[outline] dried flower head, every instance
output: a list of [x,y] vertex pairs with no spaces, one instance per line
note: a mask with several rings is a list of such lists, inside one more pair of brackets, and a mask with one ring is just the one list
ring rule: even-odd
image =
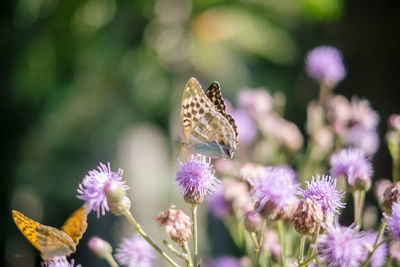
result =
[[123,171],[122,169],[118,169],[118,173],[111,171],[110,164],[109,162],[107,166],[104,163],[100,163],[97,170],[91,170],[84,178],[82,182],[79,186],[77,190],[78,194],[78,198],[85,201],[89,211],[90,210],[97,211],[97,217],[101,216],[100,215],[100,209],[102,215],[105,215],[105,212],[109,210],[109,207],[107,201],[107,197],[105,191],[106,186],[112,181],[117,183],[123,190],[128,190],[129,188],[122,179]]
[[184,192],[184,198],[186,202],[193,204],[198,204],[203,201],[205,196],[216,190],[216,187],[220,184],[219,180],[214,177],[215,171],[206,157],[198,155],[198,156],[191,155],[186,162],[179,162],[179,168],[176,174],[176,180],[178,184]]
[[89,239],[88,245],[89,249],[98,257],[101,258],[105,258],[112,254],[112,248],[110,244],[106,241],[96,236]]
[[317,249],[320,260],[330,266],[334,267],[339,266],[343,266],[356,267],[361,265],[366,256],[366,251],[363,246],[363,236],[357,232],[355,228],[351,226],[349,227],[345,227],[338,225],[334,225],[328,228],[328,234],[320,235],[317,241]]
[[371,182],[371,177],[373,172],[371,163],[366,157],[365,153],[362,150],[354,148],[347,149],[343,149],[336,153],[331,156],[330,161],[331,169],[330,171],[333,176],[339,176],[347,178],[347,183],[352,187],[360,186],[364,188],[364,189],[369,187]]
[[310,51],[307,55],[305,60],[306,68],[308,75],[320,83],[324,83],[330,86],[333,86],[343,79],[346,75],[346,71],[343,64],[342,57],[341,53],[335,47],[329,46],[319,46]]
[[163,212],[155,218],[161,225],[165,226],[166,233],[170,236],[173,241],[181,243],[186,241],[190,238],[191,234],[191,227],[192,223],[190,217],[186,215],[182,210],[176,209],[175,205],[171,205],[171,207],[167,211]]
[[393,203],[390,216],[386,216],[387,220],[387,229],[390,234],[395,240],[400,241],[400,201],[396,201],[398,202]]
[[250,195],[257,201],[257,211],[261,212],[263,216],[269,217],[273,219],[279,219],[280,215],[294,202],[297,202],[296,193],[299,187],[295,180],[295,174],[294,170],[287,166],[279,166],[275,167],[266,167],[262,176],[252,182],[253,190],[250,191]]
[[356,97],[351,98],[352,118],[352,124],[355,125],[357,124],[362,126],[366,128],[366,129],[370,129],[374,130],[378,126],[379,120],[380,119],[378,113],[372,109],[368,100],[364,99],[360,99]]
[[316,231],[318,227],[324,219],[324,215],[320,206],[318,202],[314,200],[309,198],[304,198],[306,199],[301,200],[298,205],[292,217],[292,222],[297,232],[303,234],[307,234],[312,235]]
[[153,266],[155,260],[155,256],[153,248],[140,236],[136,234],[129,239],[124,237],[116,250],[115,257],[120,265],[131,267],[149,267]]
[[[384,243],[378,247],[375,251],[370,260],[370,266],[373,267],[380,267],[384,266],[386,258],[388,251],[387,245],[388,244]],[[369,231],[365,233],[364,238],[364,247],[368,247],[372,248],[375,243],[378,233],[373,231]],[[383,240],[379,240],[379,242],[381,241]]]
[[400,200],[400,182],[396,182],[386,186],[386,187],[384,191],[383,196],[384,202],[383,200],[383,205],[386,210],[387,213],[390,214],[392,207],[392,205]]
[[272,97],[270,95],[265,89],[247,89],[239,92],[238,97],[238,105],[240,109],[244,110],[248,114],[254,119],[258,117],[261,114],[265,114],[271,111],[273,107]]
[[339,192],[336,188],[336,179],[331,177],[332,176],[324,175],[320,176],[318,173],[315,178],[314,176],[311,182],[307,181],[305,190],[301,190],[301,193],[305,199],[309,198],[315,200],[320,206],[325,216],[330,215],[336,215],[340,213],[340,209],[345,207],[345,204],[341,202],[341,198],[344,196],[344,192]]

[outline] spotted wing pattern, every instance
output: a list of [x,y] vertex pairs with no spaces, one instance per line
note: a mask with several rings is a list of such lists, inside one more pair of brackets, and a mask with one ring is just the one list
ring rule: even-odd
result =
[[[86,221],[86,211],[84,208],[80,208],[72,214],[63,227],[67,232],[58,229],[50,226],[43,225],[29,218],[17,211],[13,210],[12,215],[15,223],[22,233],[34,247],[40,251],[43,259],[48,260],[56,257],[67,256],[76,251],[76,246],[81,236],[86,229],[87,224]],[[76,222],[80,220],[80,223]]]
[[75,211],[66,221],[62,227],[62,231],[66,233],[74,241],[75,245],[78,245],[79,241],[82,237],[87,227],[87,213],[88,213],[87,209],[84,204],[83,206]]
[[218,82],[214,81],[209,87],[206,92],[207,97],[208,97],[213,104],[217,111],[221,113],[228,121],[229,123],[232,127],[235,133],[235,150],[238,143],[238,128],[236,124],[236,122],[232,116],[226,112],[226,106],[220,90],[220,85]]
[[219,112],[211,101],[203,91],[201,86],[195,78],[190,78],[185,87],[182,100],[181,119],[184,141],[192,151],[214,158],[231,158],[235,150],[236,144],[235,142],[236,136],[234,129],[225,116],[220,112]]

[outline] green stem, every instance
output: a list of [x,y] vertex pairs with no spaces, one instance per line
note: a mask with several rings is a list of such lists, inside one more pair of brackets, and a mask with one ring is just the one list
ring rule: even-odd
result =
[[256,249],[260,248],[259,247],[258,241],[256,235],[256,233],[255,232],[251,232],[250,234],[249,232],[252,241],[255,248]]
[[386,225],[387,223],[385,218],[380,225],[379,227],[379,231],[373,247],[373,249],[369,254],[367,258],[364,262],[362,266],[363,267],[367,267],[369,262],[371,259],[375,251],[379,246],[380,245],[385,242],[383,242],[379,243],[379,241],[383,235],[386,228]]
[[281,266],[284,267],[286,266],[286,246],[285,233],[284,224],[282,220],[279,220],[278,223],[278,232],[281,245],[282,249],[281,254]]
[[185,259],[187,266],[188,267],[193,267],[193,263],[192,262],[190,250],[187,242],[183,242],[182,244],[181,242],[181,246],[183,250],[186,253],[187,257]]
[[193,229],[193,248],[194,252],[193,261],[195,267],[197,267],[198,250],[197,231],[197,209],[198,205],[196,204],[192,204],[192,211]]
[[298,255],[298,261],[299,265],[303,260],[304,254],[305,243],[306,239],[307,236],[305,235],[301,235],[299,250]]
[[327,83],[322,82],[320,85],[320,91],[319,98],[319,102],[322,107],[326,108],[327,101],[331,92],[331,87],[326,84]]
[[171,252],[178,257],[183,258],[181,259],[185,259],[187,256],[186,254],[177,250],[173,245],[169,243],[165,240],[163,240],[163,242],[167,249]]
[[315,249],[315,248],[314,244],[316,243],[318,235],[319,235],[320,229],[320,225],[317,226],[319,227],[317,227],[315,232],[314,233],[312,240],[307,251],[306,260],[307,262],[309,258],[310,258],[313,253]]
[[257,267],[259,262],[260,254],[261,254],[264,241],[264,234],[266,226],[266,219],[263,219],[263,220],[260,232],[259,233],[258,240],[256,241],[258,245],[257,246],[255,249],[256,254],[255,257],[253,264],[254,267]]
[[105,257],[105,259],[109,264],[111,267],[118,267],[118,265],[116,261],[114,259],[112,255],[113,254],[107,254]]
[[173,266],[175,267],[179,267],[179,265],[172,260],[153,240],[145,233],[140,224],[138,224],[134,218],[129,210],[125,209],[124,210],[124,214],[137,231],[153,248]]
[[317,255],[316,254],[314,255],[304,262],[299,264],[298,267],[301,267],[309,265],[313,260],[314,262],[314,258],[315,259]]
[[353,195],[357,192],[358,192],[357,197],[358,195],[358,198],[355,196],[354,195],[355,202],[355,206],[357,206],[356,212],[355,215],[355,220],[356,226],[362,226],[362,213],[365,200],[365,196],[366,194],[365,190],[357,190]]

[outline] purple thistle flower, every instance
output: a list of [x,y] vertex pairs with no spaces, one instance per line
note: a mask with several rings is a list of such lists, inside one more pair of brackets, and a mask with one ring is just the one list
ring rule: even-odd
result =
[[216,190],[216,187],[221,183],[214,175],[215,171],[207,158],[203,156],[199,155],[197,157],[192,154],[186,162],[179,162],[179,168],[176,174],[176,180],[178,184],[184,192],[184,197],[186,201],[192,203],[197,204],[202,202],[205,196]]
[[129,188],[122,179],[123,170],[119,168],[117,173],[111,171],[110,164],[106,165],[102,163],[100,163],[97,171],[96,169],[89,171],[82,181],[77,190],[78,194],[78,198],[85,201],[89,211],[97,211],[97,217],[101,216],[100,215],[100,209],[102,215],[105,215],[105,211],[110,210],[107,201],[105,190],[106,186],[112,181],[116,182],[120,185],[123,190],[128,190]]
[[345,139],[346,139],[347,144],[351,146],[356,147],[362,150],[368,155],[372,155],[376,153],[379,147],[379,136],[376,130],[374,129],[368,129],[361,125],[355,125],[349,130]]
[[117,249],[114,255],[117,260],[121,265],[131,267],[148,267],[153,266],[155,260],[155,256],[154,251],[150,244],[137,234],[128,239],[129,238],[123,238]]
[[212,262],[211,267],[240,267],[240,261],[236,258],[232,256],[222,256],[215,258]]
[[238,109],[233,112],[233,116],[235,119],[238,126],[239,138],[239,142],[241,143],[248,144],[250,143],[254,140],[257,135],[257,127],[253,120],[251,118],[246,112],[246,111],[242,109]]
[[346,149],[343,149],[336,153],[331,156],[330,161],[331,168],[330,173],[335,176],[345,176],[349,185],[354,187],[358,182],[365,183],[369,183],[373,172],[371,163],[366,157],[365,153],[361,150],[356,148],[350,148]]
[[[56,257],[48,261],[42,262],[41,265],[43,267],[74,267],[74,259],[71,259],[71,262],[69,263],[65,256],[61,256],[63,257]],[[76,267],[80,267],[82,265],[78,264],[80,265],[76,265]]]
[[344,79],[346,75],[346,71],[342,60],[342,56],[338,49],[330,46],[319,46],[310,51],[307,55],[305,60],[306,68],[308,75],[317,81],[321,83],[325,83],[332,86]]
[[400,201],[393,203],[391,211],[393,211],[392,212],[391,216],[386,216],[387,220],[387,229],[391,236],[398,241],[400,241]]
[[344,196],[344,192],[339,192],[336,188],[336,179],[330,176],[326,175],[322,175],[322,178],[318,173],[315,178],[314,176],[311,182],[306,180],[306,189],[301,191],[304,198],[308,198],[312,199],[316,201],[320,204],[321,208],[325,215],[335,215],[340,213],[340,209],[345,207],[345,204],[341,202],[341,198]]
[[[386,258],[388,252],[387,243],[384,243],[378,247],[375,251],[370,260],[370,266],[373,267],[379,267],[384,266]],[[377,236],[377,232],[370,231],[366,233],[364,237],[364,242],[368,243],[371,247],[373,247],[375,243]],[[379,240],[379,242],[381,241],[383,240]]]
[[216,193],[211,196],[210,197],[208,201],[208,207],[211,213],[212,214],[217,218],[223,218],[228,215],[231,211],[231,204],[226,200],[224,196],[224,192],[223,188],[220,188]]
[[250,182],[254,189],[250,191],[250,195],[258,202],[259,206],[258,211],[263,210],[266,205],[271,205],[282,209],[286,209],[291,204],[297,201],[296,193],[299,187],[299,184],[296,184],[295,177],[295,171],[289,167],[282,165],[283,166],[270,167],[266,167],[262,175],[257,179],[253,180],[249,180],[249,184]]
[[344,266],[353,267],[360,266],[366,256],[366,251],[363,246],[363,238],[362,234],[358,233],[354,227],[345,227],[335,224],[328,228],[328,233],[320,236],[317,241],[317,250],[321,261],[327,264],[328,267]]

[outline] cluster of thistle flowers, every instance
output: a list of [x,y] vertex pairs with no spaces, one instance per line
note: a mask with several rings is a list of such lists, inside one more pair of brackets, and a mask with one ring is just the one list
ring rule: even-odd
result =
[[[354,97],[349,100],[343,96],[333,94],[333,90],[346,74],[340,53],[335,47],[321,46],[310,51],[305,59],[307,74],[318,82],[320,89],[319,100],[311,101],[307,110],[307,125],[308,141],[303,153],[303,138],[297,126],[281,117],[284,111],[284,97],[279,93],[272,96],[264,89],[247,89],[238,94],[238,108],[233,111],[238,124],[240,148],[235,158],[241,160],[227,161],[219,160],[214,163],[218,174],[223,177],[222,186],[208,201],[210,211],[214,216],[223,220],[237,246],[246,254],[245,258],[237,259],[237,265],[253,261],[253,266],[265,266],[295,264],[302,267],[314,263],[323,263],[329,266],[382,266],[399,260],[399,192],[400,186],[397,182],[400,176],[400,116],[395,114],[389,118],[389,130],[386,139],[393,161],[393,184],[387,179],[378,180],[374,186],[375,195],[382,211],[383,218],[377,230],[373,230],[378,213],[373,214],[364,208],[365,197],[372,185],[373,170],[371,161],[379,146],[379,137],[377,131],[379,116],[371,107],[368,101]],[[354,223],[347,227],[339,224],[339,216],[349,195],[353,197]],[[294,166],[298,171],[299,184],[295,181],[296,173],[290,166]],[[300,184],[306,186],[302,190]]]

